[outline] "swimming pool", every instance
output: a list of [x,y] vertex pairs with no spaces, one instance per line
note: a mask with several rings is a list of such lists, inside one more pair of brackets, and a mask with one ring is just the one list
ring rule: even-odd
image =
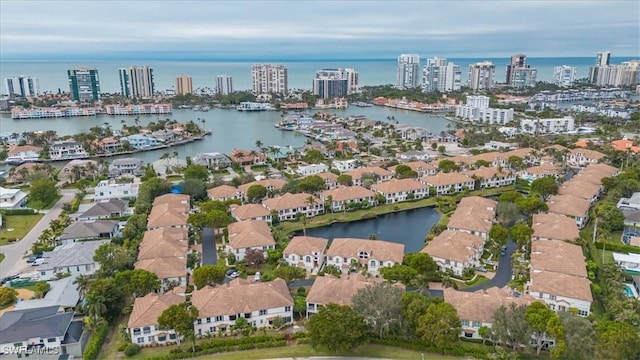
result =
[[640,270],[628,269],[627,268],[625,272],[629,274],[636,275],[640,275]]
[[631,285],[625,284],[625,287],[624,285],[623,289],[625,293],[628,297],[634,297],[634,295],[633,291],[631,287]]

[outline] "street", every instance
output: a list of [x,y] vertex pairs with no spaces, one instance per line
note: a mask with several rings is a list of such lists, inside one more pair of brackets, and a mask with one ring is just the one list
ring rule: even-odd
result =
[[71,201],[75,195],[76,189],[61,190],[62,198],[49,210],[45,210],[45,214],[42,219],[38,222],[24,238],[17,242],[0,247],[0,252],[6,255],[5,259],[0,263],[0,278],[15,274],[19,274],[26,269],[32,268],[23,258],[26,251],[30,251],[32,244],[35,243],[42,232],[49,227],[50,221],[57,218],[62,211],[63,204]]
[[500,257],[499,263],[495,276],[489,281],[483,284],[464,289],[463,291],[472,292],[483,289],[482,290],[494,287],[502,288],[508,285],[512,278],[512,262],[511,258],[513,254],[517,249],[517,246],[510,238],[507,243],[507,250],[505,256]]

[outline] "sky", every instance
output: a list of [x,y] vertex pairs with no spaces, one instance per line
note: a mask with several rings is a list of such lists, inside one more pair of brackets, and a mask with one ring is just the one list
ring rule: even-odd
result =
[[308,0],[272,1],[127,1],[123,0],[67,1],[1,0],[0,5],[0,59],[30,59],[80,57],[93,58],[117,58],[127,54],[138,57],[160,58],[247,59],[371,59],[392,58],[401,53],[434,54],[447,57],[502,57],[521,52],[533,57],[593,56],[598,51],[610,50],[614,56],[640,56],[640,0],[567,1],[554,0],[542,1],[489,1],[485,0],[451,1],[312,1]]

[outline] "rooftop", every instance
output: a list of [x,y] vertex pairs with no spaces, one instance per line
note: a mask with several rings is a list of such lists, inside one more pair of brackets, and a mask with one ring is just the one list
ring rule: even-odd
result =
[[470,321],[477,321],[485,323],[493,323],[493,316],[498,308],[502,306],[509,307],[511,303],[518,305],[528,305],[536,300],[527,295],[519,297],[514,297],[507,289],[492,287],[485,290],[481,290],[474,292],[459,291],[452,288],[443,288],[445,302],[451,304],[456,310],[460,319]]
[[208,196],[212,199],[228,198],[236,196],[238,192],[238,189],[232,186],[228,185],[222,185],[207,190]]
[[154,258],[139,260],[134,264],[134,269],[142,269],[153,273],[157,275],[158,279],[163,279],[185,277],[186,275],[186,264],[187,262],[185,258],[175,257],[164,257],[160,258]]
[[283,251],[284,255],[291,254],[302,255],[311,254],[316,252],[322,254],[327,249],[328,240],[324,238],[305,236],[294,236],[291,240],[287,246]]
[[537,270],[549,271],[576,276],[587,277],[586,264],[586,260],[584,255],[580,246],[568,243],[558,240],[541,240],[532,242],[531,259],[530,261],[532,269]]
[[365,167],[352,170],[345,173],[347,175],[349,175],[355,180],[361,179],[363,175],[372,173],[381,176],[392,176],[392,173],[389,171],[377,166],[373,166],[371,167]]
[[38,337],[45,338],[64,337],[73,318],[74,313],[58,313],[58,306],[52,306],[48,307],[4,312],[0,318],[0,338],[3,343],[11,343],[27,341],[29,339]]
[[324,191],[321,195],[322,198],[327,199],[330,195],[333,201],[346,201],[365,198],[369,197],[373,198],[376,194],[374,192],[361,186],[341,186],[331,190]]
[[370,258],[380,261],[392,261],[395,263],[402,263],[404,255],[404,244],[397,243],[379,240],[374,240],[350,238],[335,238],[331,243],[326,255],[329,256],[339,256],[345,258],[359,258],[359,252],[367,252]]
[[43,257],[44,261],[38,268],[39,271],[52,270],[58,268],[83,265],[88,264],[95,264],[93,257],[97,248],[104,244],[109,243],[109,240],[95,240],[93,241],[86,241],[70,243],[65,245],[57,246],[52,252],[43,252]]
[[548,207],[550,213],[555,213],[567,215],[572,216],[576,216],[583,217],[588,211],[590,206],[589,201],[580,197],[573,195],[553,195],[547,202]]
[[311,197],[313,200],[315,205],[323,204],[324,203],[314,196],[306,193],[298,193],[296,194],[286,193],[282,195],[272,198],[267,199],[263,201],[264,206],[270,210],[274,210],[278,211],[282,210],[293,209],[311,206],[308,201]]
[[585,181],[577,177],[575,177],[561,185],[558,191],[559,195],[574,195],[587,200],[591,200],[595,196],[597,196],[600,192],[600,185]]
[[497,208],[497,202],[493,200],[488,199],[477,196],[469,196],[461,199],[455,211],[451,216],[448,223],[447,228],[468,230],[484,232],[488,233],[493,224]]
[[461,173],[454,172],[448,173],[441,173],[443,172],[430,176],[423,176],[420,180],[430,186],[443,186],[459,184],[464,183],[474,182],[473,179]]
[[232,248],[236,249],[254,247],[259,247],[271,245],[276,245],[267,222],[260,220],[246,220],[229,224],[228,229],[229,244]]
[[591,283],[587,278],[548,271],[530,271],[531,281],[530,292],[540,292],[553,295],[566,297],[574,299],[583,300],[591,302],[593,299],[590,287]]
[[534,214],[532,218],[532,227],[534,231],[533,236],[535,238],[540,238],[560,240],[574,240],[579,238],[579,230],[576,224],[575,220],[563,214],[550,213],[548,214]]
[[392,179],[389,181],[372,185],[372,189],[380,192],[384,194],[392,194],[400,192],[409,191],[414,191],[424,189],[428,189],[428,186],[415,179]]
[[117,199],[110,199],[110,200],[96,203],[86,211],[80,215],[81,218],[98,217],[109,217],[115,214],[122,214],[126,209],[128,205],[128,201]]
[[143,297],[136,298],[128,321],[127,328],[136,328],[154,325],[157,324],[157,320],[164,310],[165,310],[171,306],[185,302],[185,297],[176,293],[175,291],[171,291],[164,294],[150,293]]
[[343,276],[339,278],[330,275],[320,276],[316,277],[314,282],[310,289],[306,299],[307,303],[320,304],[327,304],[331,303],[341,305],[351,306],[353,296],[361,289],[373,285],[383,282],[383,278],[367,277],[357,273]]
[[248,220],[260,217],[266,217],[270,215],[270,211],[262,205],[256,204],[248,204],[239,206],[234,204],[233,203],[230,207],[232,214],[240,221]]
[[432,256],[456,261],[462,263],[467,262],[471,256],[476,252],[472,249],[479,249],[482,245],[484,241],[481,237],[464,232],[458,231],[446,230],[427,243],[427,245],[420,251],[423,253],[427,253]]

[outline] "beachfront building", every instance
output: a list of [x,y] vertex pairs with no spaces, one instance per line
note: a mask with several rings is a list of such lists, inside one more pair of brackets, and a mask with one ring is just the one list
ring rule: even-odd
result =
[[554,67],[553,78],[553,83],[559,86],[564,87],[569,87],[573,85],[576,79],[577,72],[576,67],[567,66],[567,65],[560,66]]
[[252,66],[252,93],[256,95],[275,93],[276,94],[286,95],[288,92],[288,72],[286,66],[279,64],[271,64],[259,63]]
[[181,96],[191,94],[193,93],[193,88],[192,77],[185,75],[181,75],[176,78],[176,80],[175,91],[177,96]]
[[12,189],[0,187],[0,209],[15,209],[20,208],[25,206],[27,201],[27,194],[19,189]]
[[457,276],[462,276],[466,269],[474,268],[480,265],[480,261],[484,248],[484,239],[479,236],[460,231],[445,230],[429,242],[420,252],[429,254],[439,267],[439,270],[445,272],[450,271]]
[[312,87],[313,94],[318,96],[323,99],[328,99],[344,97],[349,93],[349,81],[346,70],[338,68],[339,69],[323,69],[316,72],[313,82],[313,89]]
[[100,83],[97,69],[93,68],[80,67],[68,70],[67,73],[69,84],[71,99],[82,103],[96,101],[100,99]]
[[19,97],[26,98],[31,98],[36,97],[40,95],[40,89],[39,82],[38,78],[29,76],[20,75],[20,76],[8,78],[5,78],[5,84],[6,94],[11,98]]
[[492,62],[488,61],[484,61],[469,65],[468,80],[468,85],[471,89],[475,91],[477,90],[490,89],[494,86],[495,80],[495,66]]
[[216,94],[223,95],[227,95],[233,92],[233,85],[232,78],[230,75],[222,74],[224,75],[220,75],[216,76],[216,89],[215,87]]
[[153,69],[147,66],[130,66],[130,67],[118,69],[122,96],[127,98],[144,99],[153,97],[154,93],[154,86]]
[[285,193],[283,195],[268,199],[263,201],[263,206],[267,208],[270,212],[273,211],[277,212],[279,221],[292,220],[296,219],[297,214],[299,213],[307,217],[312,217],[324,213],[325,210],[323,201],[314,196],[304,193],[293,194]]
[[575,119],[571,116],[566,116],[562,118],[542,119],[524,119],[520,120],[520,131],[527,134],[555,134],[575,131]]
[[267,258],[267,250],[274,249],[276,244],[269,227],[267,221],[251,220],[242,221],[228,224],[228,244],[227,249],[229,253],[234,255],[237,261],[243,261],[248,249],[255,250],[260,250],[264,252],[264,257]]
[[350,238],[335,238],[331,243],[329,248],[326,253],[326,265],[334,265],[344,273],[347,273],[353,270],[365,269],[367,273],[377,276],[381,267],[390,267],[396,264],[401,264],[404,256],[404,244],[378,240],[373,240]]
[[49,150],[49,156],[51,160],[59,160],[76,159],[87,158],[88,154],[85,149],[83,144],[79,142],[73,141],[66,141],[57,141],[50,145]]
[[433,57],[426,60],[426,63],[423,68],[422,81],[422,91],[426,93],[436,91],[442,92],[442,93],[459,90],[461,86],[461,73],[460,66],[453,63],[449,63],[446,58]]
[[515,88],[522,88],[535,86],[536,82],[537,71],[535,68],[531,68],[530,65],[526,64],[526,55],[522,54],[517,54],[512,56],[510,62],[507,66],[506,71],[506,84],[507,84]]
[[372,190],[384,196],[386,204],[419,199],[429,196],[429,186],[415,179],[392,179],[389,181],[371,185]]
[[132,183],[119,183],[113,180],[101,180],[94,189],[94,196],[93,200],[96,202],[109,200],[114,199],[130,199],[138,197],[138,191],[139,185]]
[[420,56],[417,54],[401,54],[397,60],[397,77],[396,86],[401,89],[413,89],[419,87],[421,82],[420,69]]
[[320,200],[324,202],[331,201],[330,206],[332,211],[340,211],[354,209],[361,207],[368,207],[375,204],[375,192],[372,191],[361,186],[341,186],[331,190],[326,190],[320,194]]
[[325,253],[327,248],[328,240],[324,238],[304,236],[294,236],[283,251],[283,257],[290,266],[295,266],[303,268],[310,272],[318,271],[320,269],[324,266],[325,258]]

